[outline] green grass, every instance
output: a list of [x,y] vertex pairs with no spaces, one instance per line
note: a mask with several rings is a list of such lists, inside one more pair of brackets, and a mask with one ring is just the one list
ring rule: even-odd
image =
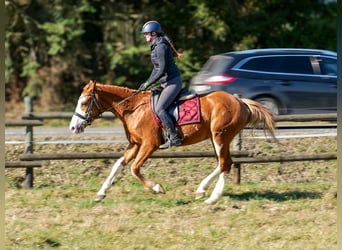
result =
[[[120,250],[125,249],[245,249],[249,250],[286,249],[337,249],[336,230],[336,161],[278,163],[242,165],[242,185],[233,185],[229,175],[222,197],[217,204],[209,206],[203,203],[204,199],[194,200],[194,193],[200,181],[214,169],[216,162],[212,157],[201,159],[149,159],[141,170],[146,177],[158,182],[166,189],[166,194],[154,194],[146,190],[142,186],[130,173],[129,168],[125,168],[114,185],[108,190],[106,198],[100,203],[95,203],[93,199],[115,161],[109,160],[44,161],[42,168],[35,169],[35,187],[31,190],[22,189],[24,169],[6,169],[6,212],[5,217],[6,249],[116,249]],[[313,139],[294,139],[282,141],[283,145],[271,144],[258,140],[243,141],[245,149],[261,149],[263,155],[278,153],[292,154],[322,152],[334,152],[336,148],[336,138],[317,138]],[[123,145],[56,145],[35,145],[34,152],[74,152],[122,150]],[[14,160],[23,150],[23,146],[13,145],[6,145],[6,160]],[[210,143],[204,143],[176,150],[204,150],[210,148]]]
[[336,197],[322,198],[330,191],[316,186],[305,191],[303,184],[265,186],[260,184],[232,186],[215,206],[207,206],[191,197],[175,195],[171,189],[166,195],[155,195],[142,190],[135,190],[131,193],[123,195],[118,188],[114,187],[109,196],[100,204],[92,202],[93,193],[76,187],[68,189],[69,195],[65,197],[62,190],[57,189],[33,190],[8,190],[6,218],[7,238],[6,245],[8,249],[21,249],[52,248],[51,243],[62,249],[176,249],[181,246],[191,249],[207,249],[208,245],[213,249],[333,249],[336,244],[335,219]]

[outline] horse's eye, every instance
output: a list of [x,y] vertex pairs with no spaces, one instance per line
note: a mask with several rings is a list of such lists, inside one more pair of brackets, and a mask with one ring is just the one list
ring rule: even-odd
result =
[[84,106],[88,106],[88,102],[83,102],[82,101],[81,106],[86,107]]

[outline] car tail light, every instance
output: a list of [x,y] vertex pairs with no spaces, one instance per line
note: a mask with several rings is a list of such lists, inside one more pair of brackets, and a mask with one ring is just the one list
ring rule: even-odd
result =
[[212,76],[205,80],[206,83],[209,84],[228,84],[234,82],[237,78],[227,74],[218,74],[213,76]]

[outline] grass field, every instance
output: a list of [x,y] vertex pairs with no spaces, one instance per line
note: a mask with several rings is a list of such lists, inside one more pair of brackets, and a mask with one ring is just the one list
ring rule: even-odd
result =
[[[147,162],[142,170],[144,175],[162,184],[166,190],[166,194],[154,194],[144,189],[141,185],[130,173],[129,167],[123,170],[117,181],[108,192],[106,199],[99,203],[93,201],[97,191],[109,173],[115,160],[44,161],[41,169],[35,169],[35,187],[31,190],[22,189],[24,169],[6,169],[6,212],[5,217],[6,249],[148,249],[261,249],[325,249],[329,250],[337,248],[336,203],[336,161],[276,163],[243,165],[241,186],[231,184],[231,174],[228,179],[223,196],[217,204],[209,206],[203,203],[204,199],[195,201],[194,193],[200,181],[212,171],[217,164],[214,158],[194,159],[152,159]],[[323,138],[281,139],[281,145],[263,140],[245,139],[243,148],[264,155],[280,154],[284,155],[326,153],[336,152],[336,137]],[[121,152],[125,149],[125,144],[111,145],[35,145],[34,152],[44,153],[59,152]],[[24,150],[23,145],[6,145],[6,160],[16,160]],[[211,144],[207,141],[196,145],[175,150],[211,150]]]

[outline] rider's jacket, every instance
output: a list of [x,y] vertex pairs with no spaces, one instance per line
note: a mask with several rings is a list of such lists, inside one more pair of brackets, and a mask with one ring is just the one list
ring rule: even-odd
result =
[[172,50],[165,38],[158,35],[150,46],[151,50],[151,59],[153,66],[152,72],[147,81],[148,85],[150,85],[158,81],[163,85],[174,78],[180,76],[180,72],[174,61],[173,54]]

